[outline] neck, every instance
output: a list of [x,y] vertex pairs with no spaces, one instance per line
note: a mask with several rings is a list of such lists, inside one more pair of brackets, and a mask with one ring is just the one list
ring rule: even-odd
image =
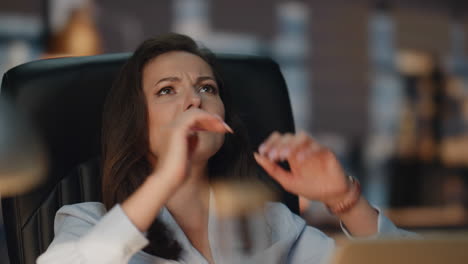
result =
[[211,253],[208,237],[209,200],[210,198],[209,185],[206,162],[205,164],[198,166],[192,164],[187,180],[184,183],[172,196],[167,203],[167,207],[176,221],[182,229],[193,246],[211,263],[213,263]]
[[[208,216],[209,200],[209,186],[206,163],[198,165],[192,164],[190,171],[188,172],[187,179],[172,196],[167,203],[167,208],[179,223],[182,222],[186,221],[188,215],[192,216],[201,221],[204,221],[204,216]],[[203,223],[195,223],[199,221],[192,221],[194,225]],[[189,217],[193,220],[195,218]]]

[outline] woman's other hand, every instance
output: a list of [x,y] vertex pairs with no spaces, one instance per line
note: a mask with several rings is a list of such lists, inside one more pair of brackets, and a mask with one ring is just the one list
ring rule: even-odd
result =
[[[377,231],[378,213],[358,191],[356,194],[356,186],[350,180],[339,163],[335,155],[327,148],[318,144],[315,140],[305,133],[301,132],[295,135],[287,133],[283,134],[275,132],[260,146],[259,153],[254,153],[255,158],[260,165],[275,179],[282,185],[285,190],[304,197],[310,200],[317,200],[322,202],[328,206],[334,208],[350,197],[350,193],[359,195],[353,205],[344,211],[340,212],[338,216],[351,234],[355,236],[367,236],[374,235]],[[277,164],[278,161],[288,161],[290,168],[289,172]]]
[[[287,133],[283,134],[274,131],[260,146],[258,153],[254,153],[255,159],[266,171],[270,175],[288,191],[311,200],[318,200],[328,205],[340,200],[346,194],[350,187],[350,183],[343,169],[334,154],[327,148],[317,143],[314,139],[304,132],[300,132],[296,134]],[[289,172],[276,163],[280,161],[288,161],[290,168]]]

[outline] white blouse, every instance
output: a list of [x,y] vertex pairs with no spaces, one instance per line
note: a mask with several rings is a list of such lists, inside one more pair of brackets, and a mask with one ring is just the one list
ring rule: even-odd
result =
[[[167,209],[163,208],[158,217],[165,223],[182,247],[181,258],[177,261],[163,259],[141,251],[149,242],[144,233],[140,232],[129,219],[120,206],[116,205],[108,213],[102,203],[94,202],[88,202],[64,206],[56,214],[54,227],[55,237],[48,249],[37,260],[37,264],[71,264],[79,263],[84,264],[129,263],[134,264],[193,263],[208,264],[207,260],[195,249]],[[255,234],[252,238],[254,247],[250,254],[245,253],[235,236],[236,234],[235,223],[221,220],[216,215],[213,196],[211,196],[208,229],[209,242],[214,263],[326,263],[335,246],[334,241],[316,228],[308,226],[302,218],[294,214],[284,205],[280,203],[267,203],[262,212],[252,217],[251,226]],[[412,233],[397,228],[392,222],[379,212],[378,223],[378,236],[412,236]],[[345,229],[342,230],[349,236]]]

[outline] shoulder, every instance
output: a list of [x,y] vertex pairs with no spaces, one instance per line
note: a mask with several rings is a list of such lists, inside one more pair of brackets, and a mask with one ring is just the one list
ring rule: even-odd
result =
[[77,225],[75,224],[95,225],[107,212],[107,211],[103,203],[97,202],[83,202],[85,203],[80,203],[62,206],[57,212],[55,218],[55,229],[56,233],[58,228],[59,229],[64,225]]
[[293,236],[297,238],[306,226],[305,221],[299,216],[295,214],[285,205],[281,203],[277,202],[267,202],[264,208],[266,220],[268,224],[272,230],[272,234],[282,237],[288,237]]
[[265,215],[268,223],[272,229],[272,234],[275,234],[280,237],[291,237],[297,239],[305,234],[308,237],[313,237],[319,240],[325,239],[329,240],[329,237],[319,230],[313,227],[307,225],[303,218],[291,212],[287,206],[281,203],[277,202],[270,202],[265,205]]
[[282,243],[286,243],[285,248],[288,254],[289,263],[322,263],[334,248],[334,241],[324,233],[314,227],[308,226],[304,220],[299,216],[290,211],[288,207],[281,203],[274,202],[276,203],[267,203],[265,207],[265,216],[270,227],[273,243],[277,244]]
[[91,222],[94,222],[100,219],[104,215],[105,215],[107,211],[103,203],[97,202],[86,202],[80,203],[70,205],[66,205],[62,207],[57,211],[56,216],[70,216],[79,217],[87,220]]
[[276,202],[267,202],[264,209],[266,217],[271,220],[270,223],[277,225],[292,224],[298,228],[298,229],[302,229],[305,225],[305,221],[299,216],[291,212],[287,206],[282,203]]

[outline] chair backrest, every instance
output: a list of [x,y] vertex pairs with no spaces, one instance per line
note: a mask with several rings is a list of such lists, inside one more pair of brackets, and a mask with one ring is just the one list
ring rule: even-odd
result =
[[[14,197],[2,199],[2,203],[9,256],[12,264],[35,263],[35,259],[46,250],[53,238],[53,224],[55,213],[62,205],[85,201],[100,201],[100,185],[99,162],[91,159],[99,156],[100,148],[101,115],[104,99],[116,75],[130,55],[126,53],[83,57],[75,57],[41,60],[23,64],[8,71],[3,77],[1,95],[14,103],[30,119],[42,138],[49,153],[49,170],[46,182],[31,192]],[[256,146],[273,131],[290,132],[294,131],[294,126],[289,98],[285,82],[277,64],[269,58],[249,56],[240,56],[218,55],[218,61],[221,75],[227,89],[232,90],[233,103],[247,127],[252,144]],[[298,213],[298,201],[296,196],[284,192],[283,201],[294,212]]]

